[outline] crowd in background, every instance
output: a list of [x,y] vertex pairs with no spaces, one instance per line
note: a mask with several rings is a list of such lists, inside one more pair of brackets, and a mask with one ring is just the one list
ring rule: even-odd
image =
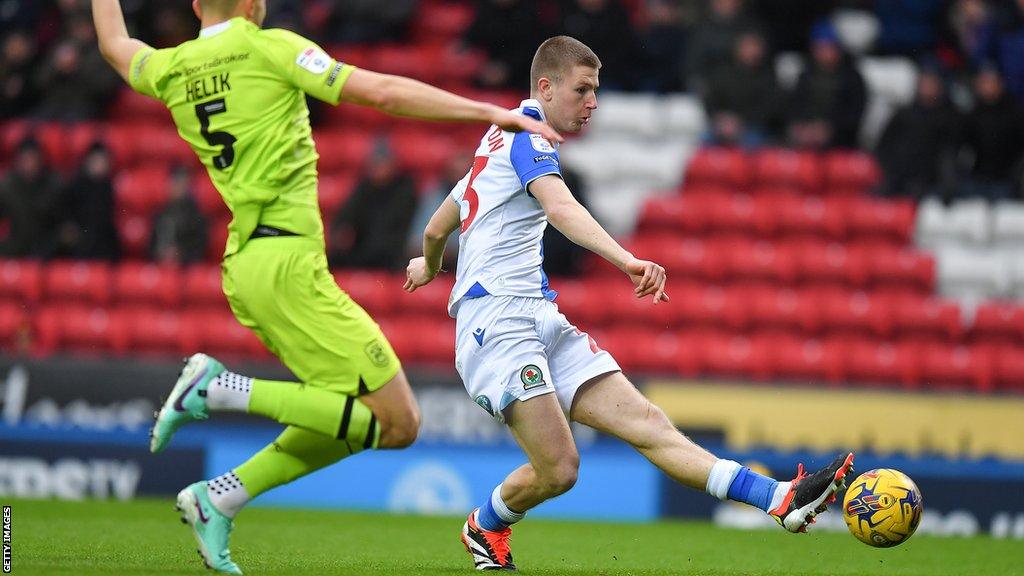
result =
[[[589,44],[602,58],[601,90],[667,93],[685,91],[702,98],[710,120],[706,144],[746,147],[782,145],[811,150],[858,147],[869,93],[857,62],[864,54],[912,58],[919,70],[915,101],[894,113],[874,146],[886,177],[879,192],[888,195],[1003,198],[1020,198],[1024,142],[1024,0],[479,0],[475,17],[459,42],[465,48],[483,51],[489,60],[475,80],[480,88],[526,90],[533,51],[543,38],[567,33]],[[122,84],[99,55],[87,0],[3,0],[0,9],[0,121],[11,118],[69,122],[102,118]],[[114,224],[110,153],[98,144],[89,151],[76,174],[65,182],[45,165],[38,143],[28,138],[0,168],[0,255],[117,259],[120,252]],[[336,264],[366,267],[397,267],[411,248],[413,233],[464,169],[453,166],[426,195],[397,166],[382,140],[349,201],[330,228]],[[271,0],[267,26],[287,27],[343,52],[345,45],[409,41],[417,0]],[[209,240],[183,167],[171,181],[171,200],[155,219],[151,255],[155,260],[187,262],[202,258]],[[195,37],[198,26],[188,2],[121,1],[133,34],[156,46],[171,46]],[[838,12],[870,15],[878,27],[871,46],[852,46],[830,18]],[[794,84],[784,86],[775,70],[776,55],[799,51],[805,63]],[[379,210],[381,198],[388,198],[389,210]]]

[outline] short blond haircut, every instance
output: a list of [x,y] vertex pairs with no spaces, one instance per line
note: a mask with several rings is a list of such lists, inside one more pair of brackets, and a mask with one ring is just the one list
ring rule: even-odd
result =
[[531,90],[536,89],[538,81],[545,76],[555,82],[561,82],[564,78],[574,67],[578,65],[599,69],[601,65],[599,58],[590,48],[583,43],[571,37],[562,35],[550,38],[542,43],[536,52],[531,65]]

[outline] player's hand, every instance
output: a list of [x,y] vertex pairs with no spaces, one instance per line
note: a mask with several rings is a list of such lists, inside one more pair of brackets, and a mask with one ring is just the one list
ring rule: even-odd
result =
[[437,271],[432,271],[428,268],[425,257],[421,256],[416,258],[411,259],[407,268],[407,279],[403,289],[409,292],[414,292],[417,288],[425,285],[431,282],[437,276]]
[[643,298],[649,295],[654,295],[653,303],[668,302],[669,298],[665,291],[667,276],[664,268],[654,262],[633,258],[626,264],[625,269],[635,287],[635,294],[637,298]]
[[495,115],[493,123],[498,126],[503,130],[515,132],[523,132],[536,133],[542,136],[549,141],[560,143],[564,141],[563,137],[549,125],[524,115],[518,113],[505,110],[500,110]]

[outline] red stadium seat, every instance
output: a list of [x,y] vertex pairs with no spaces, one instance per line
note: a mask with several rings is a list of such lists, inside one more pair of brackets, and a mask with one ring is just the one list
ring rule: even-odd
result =
[[218,313],[211,311],[190,311],[184,315],[182,329],[198,335],[198,342],[193,345],[215,356],[219,354],[239,358],[269,357],[271,355],[251,330],[243,326],[229,313]]
[[716,286],[684,284],[672,286],[670,295],[673,299],[667,304],[674,310],[670,318],[680,325],[688,329],[697,328],[723,330],[739,330],[745,328],[751,321],[749,303],[744,300],[746,292],[741,289],[726,289]]
[[414,37],[418,43],[437,44],[446,44],[458,38],[465,32],[472,22],[476,11],[473,4],[445,2],[421,2],[418,11],[414,26]]
[[876,288],[891,287],[901,287],[912,288],[922,293],[933,293],[936,273],[934,257],[925,252],[910,248],[900,249],[889,246],[881,245],[874,247],[858,248],[864,251],[864,256],[870,264],[869,271],[869,283]]
[[42,295],[43,281],[43,269],[39,262],[31,260],[14,260],[0,259],[0,297],[8,299],[13,298],[25,303],[32,304],[38,301]]
[[115,227],[117,228],[120,245],[123,256],[130,259],[144,259],[149,257],[150,251],[153,222],[150,217],[132,213],[120,213],[115,216]]
[[990,347],[993,362],[994,380],[999,389],[1020,392],[1024,392],[1024,350],[1015,345],[1000,345]]
[[938,343],[924,345],[922,351],[922,376],[924,386],[928,388],[947,388],[968,389],[973,388],[982,392],[992,391],[993,385],[993,368],[991,359],[986,349]]
[[764,149],[754,154],[753,161],[754,180],[759,187],[771,186],[795,188],[807,193],[817,193],[822,187],[822,173],[820,164],[817,157],[813,153],[784,149]]
[[[635,344],[637,370],[647,373],[670,374],[677,376],[697,376],[700,372],[700,355],[693,337],[688,332],[640,330],[639,333],[625,334],[625,337]],[[619,348],[606,348],[618,359],[619,355]]]
[[106,263],[82,261],[57,261],[49,264],[44,271],[44,281],[46,297],[50,303],[85,302],[100,304],[104,304],[110,301],[112,282],[112,273],[110,265]]
[[[432,283],[420,287],[413,293],[400,292],[396,296],[396,303],[400,313],[415,314],[442,319],[447,318],[447,307],[454,281],[450,275],[436,278]],[[399,275],[392,275],[389,281],[401,288],[406,277]]]
[[17,148],[26,138],[31,137],[37,141],[42,149],[44,158],[47,164],[54,165],[63,170],[68,170],[74,166],[68,150],[65,130],[62,124],[58,123],[33,122],[25,121],[12,121],[0,124],[0,150],[4,159],[13,158]]
[[183,303],[186,308],[206,307],[204,308],[221,307],[226,311],[228,307],[222,286],[221,266],[210,264],[193,264],[184,270],[181,278]]
[[394,74],[413,78],[430,83],[436,83],[440,75],[440,64],[437,52],[429,47],[406,45],[383,45],[374,51],[372,69],[382,73]]
[[835,335],[852,335],[887,337],[893,333],[895,311],[889,300],[870,293],[860,292],[835,291],[826,293],[822,305],[824,328],[827,333]]
[[150,164],[136,169],[121,171],[114,179],[116,210],[150,217],[167,203],[169,196],[169,173],[167,164]]
[[662,196],[648,199],[644,204],[638,223],[638,229],[648,233],[657,232],[680,232],[688,229],[693,230],[692,222],[689,217],[691,213],[686,208],[687,202],[680,196]]
[[0,301],[0,351],[7,353],[13,352],[17,353],[23,352],[28,343],[31,329],[29,311],[24,303],[5,301]]
[[172,119],[169,112],[162,102],[136,92],[128,87],[124,87],[119,92],[113,103],[109,108],[110,118],[116,121],[131,122],[145,122],[157,124],[171,125]]
[[799,276],[804,283],[818,285],[845,286],[861,288],[866,287],[868,276],[868,264],[864,258],[863,251],[849,250],[845,244],[808,241],[798,244],[796,248],[799,261]]
[[55,351],[65,351],[107,356],[124,354],[128,349],[128,330],[122,316],[116,311],[98,307],[57,305],[44,308],[36,317],[36,341],[37,351],[44,353],[51,353]]
[[881,238],[890,239],[893,243],[901,245],[910,243],[915,223],[915,210],[913,202],[909,200],[889,200],[864,198],[852,203],[850,207],[844,214],[851,236],[858,236],[875,241]]
[[808,196],[801,198],[780,198],[775,202],[772,210],[776,225],[779,234],[786,237],[805,237],[842,239],[845,233],[845,221],[846,215],[841,206],[837,206],[834,201],[829,201],[813,196]]
[[907,297],[895,301],[892,313],[897,329],[902,336],[935,339],[940,339],[952,342],[958,341],[963,333],[963,326],[959,307],[955,302],[941,299],[936,297]]
[[838,340],[832,339],[821,340],[815,339],[806,339],[791,335],[776,335],[763,336],[767,344],[767,355],[770,359],[772,376],[778,379],[796,382],[828,382],[832,384],[842,383],[845,375],[842,346]]
[[123,313],[129,336],[128,341],[132,354],[146,353],[167,356],[186,356],[200,349],[203,338],[201,324],[197,325],[186,320],[186,315],[171,310],[155,308],[142,308],[140,309],[127,309]]
[[918,345],[911,342],[895,343],[873,340],[864,340],[856,339],[844,345],[845,366],[847,377],[856,382],[887,385],[900,385],[906,388],[912,388],[918,386],[921,380],[920,354]]
[[700,344],[703,365],[706,373],[718,377],[751,377],[761,381],[770,378],[766,353],[768,352],[761,347],[755,346],[753,341],[745,336],[720,333],[710,333]]
[[333,273],[339,286],[344,291],[373,316],[390,314],[399,308],[399,300],[403,294],[401,277],[381,272],[352,270],[337,270]]
[[881,171],[875,158],[868,153],[862,152],[835,151],[826,155],[823,161],[826,189],[829,194],[839,194],[858,195],[869,191],[879,184],[881,177]]
[[1024,306],[1013,302],[1005,302],[1003,303],[989,303],[980,305],[976,311],[970,338],[975,342],[1024,345]]
[[763,241],[738,240],[725,240],[718,244],[722,255],[728,258],[728,276],[746,281],[762,281],[786,285],[793,284],[797,278],[798,264],[797,254],[789,245]]
[[374,138],[370,133],[345,129],[347,130],[320,130],[313,135],[320,157],[318,165],[319,169],[328,172],[343,170],[355,173],[362,170],[372,150],[374,143]]
[[226,247],[226,243],[229,235],[228,227],[231,221],[231,217],[225,217],[211,222],[208,227],[208,240],[206,250],[206,260],[210,262],[220,262],[223,258]]
[[803,332],[809,334],[817,333],[820,329],[823,315],[820,309],[821,303],[816,291],[797,291],[788,288],[776,289],[778,288],[761,287],[748,291],[744,297],[750,311],[751,323],[759,329],[773,331]]
[[181,270],[175,266],[161,265],[150,263],[122,263],[115,269],[113,284],[115,300],[121,304],[139,304],[155,306],[176,307],[181,300],[181,292],[182,278]]
[[391,144],[398,162],[407,169],[420,173],[428,172],[435,173],[442,169],[455,147],[453,141],[445,135],[441,135],[419,131],[401,131],[392,133]]
[[729,234],[739,234],[748,235],[766,224],[759,219],[758,205],[752,196],[744,194],[721,195],[707,196],[702,209],[708,228],[714,232]]
[[685,180],[687,187],[703,185],[720,186],[733,189],[745,189],[751,183],[751,172],[748,158],[742,150],[731,148],[704,148],[697,152],[686,167]]

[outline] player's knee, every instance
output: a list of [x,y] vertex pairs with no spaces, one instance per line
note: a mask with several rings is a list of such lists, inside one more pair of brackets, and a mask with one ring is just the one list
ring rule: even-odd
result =
[[578,467],[579,463],[578,456],[575,458],[568,458],[549,469],[543,476],[543,480],[545,491],[550,498],[564,493],[570,490],[576,484],[578,477]]
[[418,410],[414,405],[398,414],[392,420],[388,429],[389,435],[388,448],[404,448],[409,446],[414,443],[418,435],[420,423],[420,416]]

